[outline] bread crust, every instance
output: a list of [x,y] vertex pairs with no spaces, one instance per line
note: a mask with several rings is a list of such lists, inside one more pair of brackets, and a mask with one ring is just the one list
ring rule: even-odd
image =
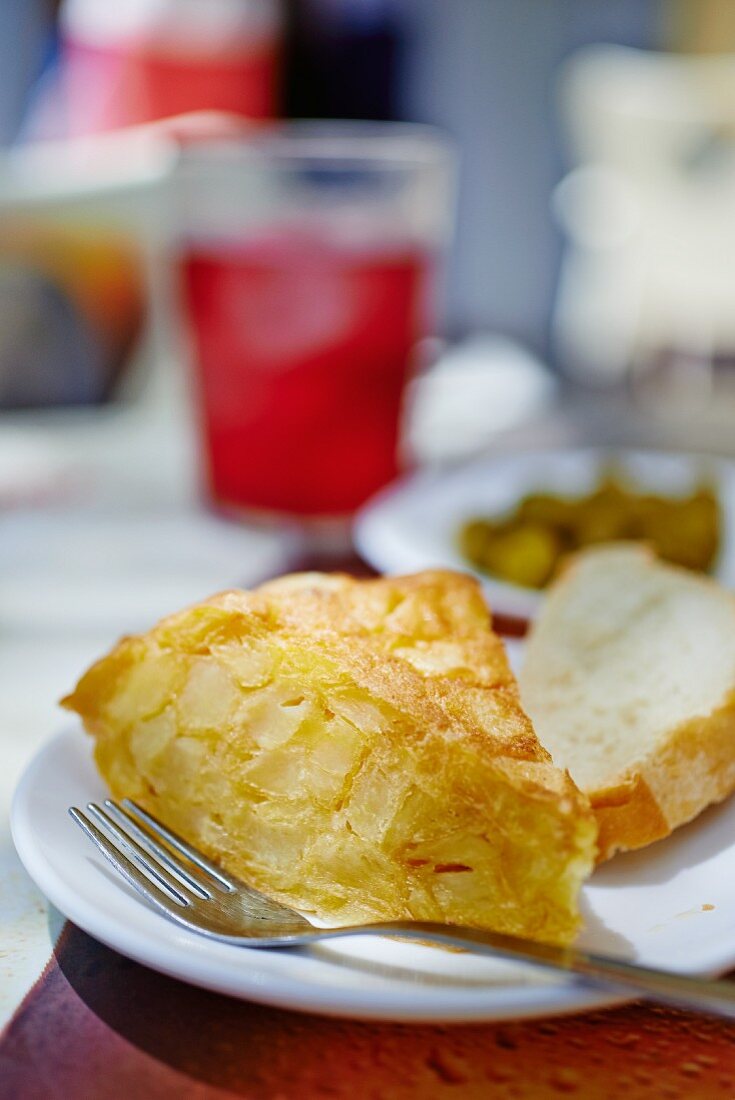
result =
[[636,849],[647,845],[668,835],[672,829],[663,814],[650,788],[641,774],[632,772],[621,779],[617,785],[589,792],[592,809],[598,825],[598,846],[597,863],[605,861],[619,851]]
[[642,764],[628,771],[615,787],[589,792],[591,804],[599,825],[598,862],[607,859],[618,851],[643,847],[670,834],[674,829],[690,821],[709,805],[721,801],[735,791],[735,690],[711,715],[691,719],[677,727]]
[[[638,849],[667,836],[676,828],[690,821],[710,804],[720,801],[735,791],[735,686],[719,700],[713,699],[710,712],[689,718],[665,732],[644,756],[616,775],[604,787],[586,788],[598,826],[598,863],[620,851]],[[574,556],[548,595],[548,605],[555,613],[567,597],[568,590],[579,583],[581,569],[596,557],[600,560],[629,554],[650,569],[678,574],[690,589],[700,588],[711,594],[715,586],[711,580],[659,562],[647,547],[618,545],[614,548],[600,546]],[[542,731],[543,694],[539,691],[530,709]],[[730,593],[721,592],[721,597],[732,608],[732,628],[735,632],[735,601]],[[547,652],[555,640],[547,621],[544,642]],[[525,683],[528,700],[539,686],[527,679]],[[557,753],[557,764],[565,764],[562,753]],[[589,592],[597,579],[593,577],[589,582]]]

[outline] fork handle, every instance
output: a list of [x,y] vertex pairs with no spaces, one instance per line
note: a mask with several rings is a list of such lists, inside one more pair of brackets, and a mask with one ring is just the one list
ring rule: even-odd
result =
[[[353,934],[370,933],[401,936],[449,946],[471,948],[478,953],[515,960],[580,975],[594,984],[617,988],[622,993],[633,992],[644,998],[735,1019],[735,981],[700,978],[642,966],[616,959],[589,953],[573,947],[561,947],[470,927],[452,926],[428,922],[403,922],[399,921],[356,927]],[[333,934],[349,934],[353,929],[328,930]]]

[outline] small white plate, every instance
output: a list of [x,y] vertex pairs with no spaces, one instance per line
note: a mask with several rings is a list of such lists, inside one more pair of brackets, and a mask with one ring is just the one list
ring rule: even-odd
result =
[[495,580],[474,570],[460,552],[456,541],[460,527],[471,517],[508,513],[528,492],[539,491],[576,495],[593,490],[603,469],[610,465],[628,474],[637,485],[655,492],[674,495],[689,492],[706,476],[717,486],[724,522],[717,576],[724,584],[735,588],[735,463],[706,456],[617,449],[588,448],[500,455],[440,473],[421,473],[393,485],[368,503],[357,517],[354,529],[355,544],[361,556],[379,571],[391,574],[408,573],[432,567],[446,567],[474,573],[482,582],[490,604],[495,612],[532,618],[542,597],[538,591]]
[[[371,1019],[444,1022],[481,1021],[561,1014],[615,1003],[622,998],[552,974],[473,955],[367,937],[297,949],[259,950],[214,943],[176,926],[147,906],[113,871],[67,815],[67,807],[105,798],[106,792],[92,761],[91,739],[75,727],[50,740],[30,764],[17,789],[12,812],[13,839],[26,869],[50,901],[85,931],[125,955],[163,973],[203,987],[245,999],[316,1013]],[[731,799],[667,839],[640,853],[619,857],[596,871],[583,893],[586,929],[579,943],[587,949],[691,973],[717,973],[735,964],[735,800]]]

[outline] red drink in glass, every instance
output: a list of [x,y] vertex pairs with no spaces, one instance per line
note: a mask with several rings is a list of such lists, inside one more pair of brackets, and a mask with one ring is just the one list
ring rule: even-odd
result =
[[427,332],[427,307],[434,296],[434,257],[441,255],[449,233],[453,157],[446,141],[433,129],[407,124],[325,121],[255,127],[237,139],[188,144],[181,152],[176,200],[182,242],[184,289],[194,348],[205,471],[210,495],[219,504],[237,513],[299,517],[315,535],[343,535],[345,524],[323,525],[320,520],[345,518],[398,474],[402,405],[414,347]]
[[68,41],[65,48],[66,84],[70,130],[75,134],[98,132],[153,121],[187,112],[205,109],[232,112],[255,119],[272,118],[276,113],[276,92],[279,61],[276,40],[271,40],[215,57],[180,54],[167,54],[146,43],[128,43],[117,47]]
[[415,244],[348,246],[297,234],[262,239],[236,247],[196,247],[184,259],[185,291],[195,347],[210,493],[218,503],[239,508],[312,517],[347,515],[397,474],[402,402],[413,349],[423,330],[431,252]]
[[219,110],[257,119],[272,118],[277,112],[277,83],[284,17],[280,0],[96,0],[65,0],[60,13],[61,54],[66,118],[69,135],[96,133],[199,110]]

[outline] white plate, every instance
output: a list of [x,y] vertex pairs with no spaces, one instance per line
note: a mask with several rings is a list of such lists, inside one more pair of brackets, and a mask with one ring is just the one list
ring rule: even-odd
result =
[[[82,929],[121,953],[161,972],[236,997],[323,1014],[401,1021],[479,1021],[566,1013],[613,1003],[622,999],[546,973],[467,954],[367,937],[300,949],[258,950],[213,943],[173,924],[154,911],[119,879],[67,815],[67,807],[103,798],[106,792],[92,762],[90,739],[77,727],[53,738],[31,762],[17,790],[12,813],[13,835],[18,852],[30,875],[51,901]],[[735,800],[731,800],[645,852],[619,857],[596,872],[584,892],[586,930],[579,943],[588,948],[686,972],[718,973],[735,963]]]
[[481,580],[493,610],[512,615],[533,616],[542,597],[537,591],[494,580],[472,569],[457,548],[457,534],[462,524],[471,517],[508,512],[527,492],[548,490],[556,493],[583,494],[595,488],[602,468],[611,463],[630,474],[635,483],[654,492],[675,494],[688,492],[706,475],[717,484],[724,520],[723,540],[717,574],[727,586],[735,587],[735,463],[704,456],[643,451],[589,448],[501,455],[442,473],[421,473],[396,484],[369,502],[357,517],[354,532],[355,544],[362,557],[381,572],[396,574],[440,566],[472,572]]

